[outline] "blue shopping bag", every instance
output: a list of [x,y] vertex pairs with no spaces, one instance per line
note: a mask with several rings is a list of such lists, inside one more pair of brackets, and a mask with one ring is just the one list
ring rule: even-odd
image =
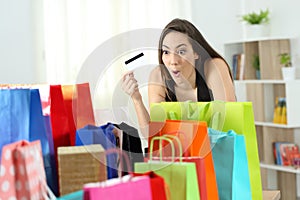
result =
[[237,200],[241,199],[246,200],[251,200],[252,198],[248,166],[248,163],[246,151],[244,136],[236,134],[232,129],[227,132],[218,131],[214,129],[208,128],[209,135],[211,142],[213,158],[215,169],[219,195],[220,199],[225,200]]
[[50,133],[47,133],[45,125],[45,121],[42,113],[42,109],[40,95],[38,89],[0,89],[0,157],[2,154],[2,148],[4,145],[23,140],[31,141],[40,140],[41,144],[44,164],[47,181],[47,183],[53,192],[57,194],[58,190],[57,183],[57,176],[56,169],[55,160],[51,159],[50,147],[52,138]]
[[[107,123],[107,124],[100,126],[88,125],[83,128],[77,130],[76,132],[76,136],[75,145],[77,146],[84,145],[97,144],[101,144],[105,150],[113,148],[116,148],[116,138],[113,132],[113,131],[115,127],[112,123]],[[117,155],[113,154],[111,154],[106,156],[107,162],[107,178],[109,179],[118,177],[118,162]]]

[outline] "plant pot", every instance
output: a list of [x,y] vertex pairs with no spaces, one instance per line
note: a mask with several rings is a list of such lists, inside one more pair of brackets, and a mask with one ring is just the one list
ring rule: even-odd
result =
[[256,38],[265,37],[269,36],[270,28],[271,27],[267,24],[258,24],[254,25],[245,25],[245,37],[248,38]]
[[260,77],[260,70],[255,70],[256,79],[258,79],[259,81]]
[[281,68],[282,70],[282,74],[283,80],[294,80],[295,78],[295,67],[283,67]]

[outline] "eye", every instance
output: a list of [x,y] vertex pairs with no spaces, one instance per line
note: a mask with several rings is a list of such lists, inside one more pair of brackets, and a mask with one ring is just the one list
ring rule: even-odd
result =
[[186,54],[186,50],[185,49],[181,49],[177,51],[177,54],[180,55],[185,55]]
[[169,54],[169,51],[165,50],[162,50],[162,54],[166,54],[165,55]]

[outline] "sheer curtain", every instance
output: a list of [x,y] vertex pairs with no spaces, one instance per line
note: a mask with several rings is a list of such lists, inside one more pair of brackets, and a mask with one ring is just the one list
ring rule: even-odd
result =
[[[151,1],[143,0],[50,0],[44,0],[44,21],[45,43],[45,55],[47,71],[47,82],[54,84],[74,84],[83,64],[93,51],[111,38],[124,32],[138,29],[153,28],[162,29],[171,19],[179,17],[191,20],[191,2],[178,0],[153,0]],[[97,92],[92,91],[94,107],[103,108],[111,106],[112,96],[118,81],[124,72],[117,67],[111,67],[99,82],[101,86],[97,86]],[[157,62],[157,54],[155,53],[152,58]],[[121,44],[115,44],[115,49],[119,48]],[[117,61],[112,64],[119,65]],[[101,66],[101,58],[99,62]],[[113,77],[116,81],[112,80]]]

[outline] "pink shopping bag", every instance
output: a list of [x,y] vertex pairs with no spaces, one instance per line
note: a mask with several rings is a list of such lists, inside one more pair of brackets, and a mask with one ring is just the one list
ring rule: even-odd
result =
[[45,174],[41,151],[41,145],[39,140],[29,142],[22,140],[17,142],[6,145],[3,148],[1,161],[0,194],[0,199],[44,199],[47,195],[47,187]]
[[[122,177],[114,178],[105,181],[94,183],[88,183],[83,186],[84,196],[84,200],[99,200],[97,199],[106,200],[152,200],[152,191],[151,187],[150,178],[148,175],[142,176],[138,176],[136,177],[129,173],[130,174]],[[118,155],[123,157],[122,158],[120,163],[122,166],[124,158],[128,169],[131,173],[131,167],[129,161],[128,155],[124,152],[119,149],[108,149],[105,154],[114,153],[118,153]]]

